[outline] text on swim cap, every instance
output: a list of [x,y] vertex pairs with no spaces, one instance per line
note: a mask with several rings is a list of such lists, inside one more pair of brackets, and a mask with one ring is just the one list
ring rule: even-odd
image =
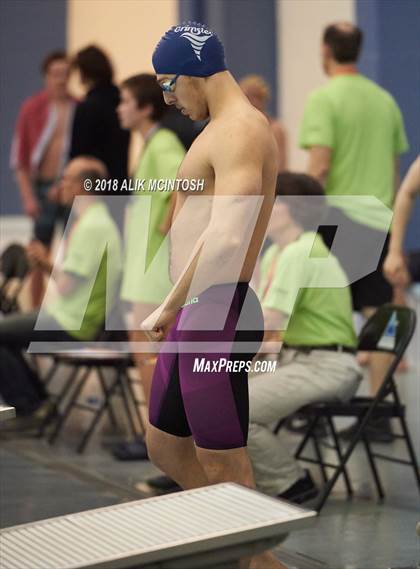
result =
[[208,35],[212,35],[212,32],[204,28],[200,28],[188,26],[177,26],[174,30],[174,32],[184,32],[188,31],[192,33],[198,34],[203,33]]

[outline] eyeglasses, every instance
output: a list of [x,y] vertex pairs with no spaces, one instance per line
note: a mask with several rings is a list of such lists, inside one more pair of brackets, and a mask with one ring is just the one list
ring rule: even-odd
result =
[[165,92],[174,92],[175,90],[175,84],[180,75],[181,74],[177,74],[175,77],[170,80],[160,83],[161,89]]

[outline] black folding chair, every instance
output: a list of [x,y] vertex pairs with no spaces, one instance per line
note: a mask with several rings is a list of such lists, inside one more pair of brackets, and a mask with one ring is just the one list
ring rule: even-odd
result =
[[[134,392],[133,385],[142,381],[132,379],[129,374],[129,369],[135,366],[130,354],[120,353],[107,348],[107,342],[126,342],[128,338],[124,326],[124,320],[120,304],[115,302],[108,316],[108,324],[112,321],[111,330],[107,329],[104,321],[95,339],[97,347],[93,349],[81,349],[77,351],[52,354],[53,362],[44,379],[44,385],[47,389],[59,369],[64,365],[70,366],[71,370],[64,383],[58,393],[50,393],[51,400],[55,402],[58,410],[62,409],[54,419],[47,417],[38,432],[39,437],[44,436],[49,428],[48,441],[51,445],[57,440],[69,416],[75,408],[93,413],[92,419],[77,448],[77,453],[83,453],[97,425],[105,412],[107,412],[112,426],[117,427],[116,413],[113,406],[114,396],[118,395],[122,398],[129,429],[133,438],[145,433],[145,427],[139,407],[147,403],[137,399]],[[93,405],[79,400],[82,391],[93,371],[98,381],[102,397],[99,405]],[[111,378],[107,379],[103,372],[105,368],[112,373]]]
[[[78,454],[83,452],[96,427],[104,413],[108,413],[112,426],[117,427],[116,415],[113,405],[113,399],[115,395],[121,395],[129,427],[133,437],[138,436],[138,429],[136,425],[136,420],[142,434],[145,432],[145,427],[139,408],[144,403],[136,398],[133,387],[134,380],[129,377],[129,368],[134,365],[130,356],[103,349],[64,354],[54,354],[53,363],[44,381],[45,386],[48,387],[61,365],[69,365],[72,369],[59,393],[49,395],[55,401],[58,408],[64,405],[64,409],[58,416],[54,422],[48,437],[48,443],[53,444],[61,432],[71,412],[75,409],[79,409],[93,413],[93,417],[77,448]],[[98,406],[80,402],[79,397],[91,372],[95,372],[102,392],[102,400]],[[112,370],[113,374],[111,381],[107,382],[103,373],[104,369]],[[51,423],[45,423],[39,432],[39,436],[43,436]]]
[[[377,458],[411,466],[420,492],[420,476],[418,463],[412,441],[405,418],[405,407],[402,403],[398,392],[394,376],[395,371],[409,344],[416,326],[416,315],[412,309],[389,304],[380,307],[364,326],[359,336],[358,349],[363,351],[388,353],[394,356],[381,385],[375,397],[354,397],[348,403],[332,402],[311,404],[299,410],[299,414],[307,417],[309,422],[307,430],[295,453],[297,459],[318,464],[325,484],[314,508],[320,512],[339,477],[343,475],[348,495],[352,495],[351,481],[346,465],[358,443],[363,443],[379,496],[381,500],[386,496],[380,478],[375,459]],[[371,445],[365,433],[365,429],[369,421],[378,418],[398,418],[403,433],[394,437],[404,439],[408,451],[409,461],[372,451]],[[322,447],[316,435],[315,430],[320,420],[325,420],[332,437],[338,464],[326,462],[322,455]],[[341,446],[334,422],[333,417],[355,417],[359,425],[345,451]],[[316,458],[304,457],[303,452],[310,440],[313,444]],[[333,468],[333,475],[328,479],[327,468]]]

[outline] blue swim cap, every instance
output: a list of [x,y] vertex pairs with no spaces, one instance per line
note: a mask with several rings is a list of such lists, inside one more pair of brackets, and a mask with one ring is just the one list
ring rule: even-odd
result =
[[206,77],[226,69],[223,46],[217,35],[202,24],[195,22],[187,22],[173,27],[163,36],[157,45],[153,54],[152,61],[156,74],[176,74],[199,77]]

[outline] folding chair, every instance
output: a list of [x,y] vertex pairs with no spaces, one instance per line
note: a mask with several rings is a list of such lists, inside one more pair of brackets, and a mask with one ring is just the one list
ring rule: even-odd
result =
[[[93,413],[93,417],[77,448],[78,454],[83,452],[98,423],[106,410],[113,426],[117,425],[112,399],[118,393],[122,398],[130,430],[133,437],[137,437],[136,418],[142,432],[145,433],[145,427],[139,408],[144,402],[137,400],[133,387],[133,381],[129,376],[128,369],[134,365],[130,356],[104,349],[96,350],[81,350],[75,353],[57,354],[53,356],[53,364],[44,382],[46,387],[50,383],[61,365],[69,365],[72,369],[60,392],[51,396],[56,402],[58,408],[64,404],[64,409],[58,416],[48,437],[48,443],[53,444],[63,429],[64,425],[73,409],[81,409]],[[98,407],[80,402],[79,398],[87,379],[93,370],[96,374],[104,398]],[[109,387],[103,373],[103,369],[113,370],[114,375]],[[39,437],[46,432],[47,423],[41,427]]]
[[[379,496],[382,501],[385,495],[375,460],[377,458],[411,466],[420,492],[420,477],[419,468],[414,448],[405,418],[405,407],[402,403],[395,382],[394,373],[408,346],[416,327],[416,315],[412,309],[389,304],[380,307],[364,326],[359,336],[358,350],[389,353],[395,355],[386,373],[381,386],[375,397],[354,397],[348,403],[332,402],[318,403],[306,406],[298,411],[309,419],[309,426],[295,453],[296,459],[319,464],[325,485],[314,509],[320,512],[339,477],[343,475],[348,495],[353,494],[349,475],[345,467],[358,442],[363,443]],[[365,429],[371,418],[398,418],[403,433],[395,436],[404,440],[408,451],[409,461],[372,451],[371,445],[365,434]],[[323,417],[333,439],[338,464],[327,462],[323,459],[320,442],[315,435],[316,426]],[[357,417],[358,428],[345,450],[342,450],[334,423],[333,417]],[[303,452],[310,440],[313,442],[316,458],[303,457]],[[334,469],[332,476],[328,479],[327,468]]]

